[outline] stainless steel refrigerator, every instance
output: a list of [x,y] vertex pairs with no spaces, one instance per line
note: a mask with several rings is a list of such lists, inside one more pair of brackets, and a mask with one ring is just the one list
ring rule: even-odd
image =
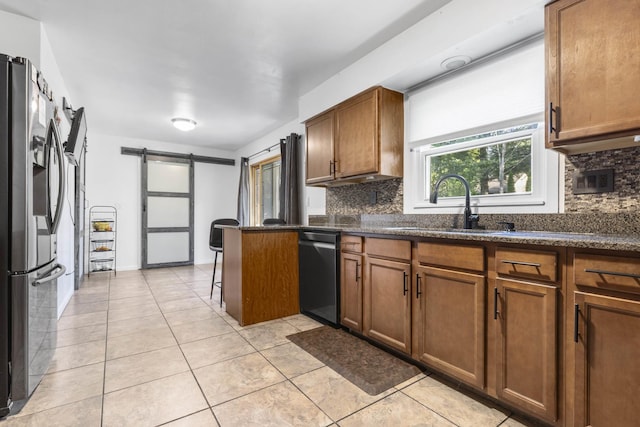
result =
[[47,370],[55,347],[57,315],[57,278],[64,274],[66,268],[56,262],[56,233],[60,218],[65,188],[63,150],[54,116],[54,104],[46,82],[36,68],[28,60],[0,55],[0,417],[18,411],[33,392]]

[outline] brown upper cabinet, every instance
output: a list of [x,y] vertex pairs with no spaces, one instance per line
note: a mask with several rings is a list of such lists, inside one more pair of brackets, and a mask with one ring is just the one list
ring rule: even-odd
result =
[[632,135],[640,134],[640,98],[637,93],[638,77],[640,70],[640,27],[637,20],[640,15],[640,0],[559,0],[546,6],[545,15],[547,130],[546,146],[568,153],[594,151],[624,147],[634,144]]
[[403,147],[404,139],[403,94],[381,87],[373,87],[341,103],[329,110],[306,121],[307,159],[307,185],[329,185],[335,182],[356,182],[401,177],[403,173]]
[[306,122],[306,141],[307,147],[306,154],[307,158],[306,162],[307,166],[306,171],[307,175],[306,182],[309,185],[327,182],[334,179],[334,143],[335,125],[334,121],[335,114],[334,110],[330,110]]

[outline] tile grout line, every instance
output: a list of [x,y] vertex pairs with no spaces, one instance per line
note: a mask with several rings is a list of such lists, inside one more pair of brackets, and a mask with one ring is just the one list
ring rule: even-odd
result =
[[100,426],[102,427],[104,424],[104,414],[105,398],[106,376],[106,364],[107,360],[108,340],[109,318],[110,295],[111,285],[111,281],[112,277],[110,271],[109,275],[109,279],[107,283],[107,313],[106,318],[105,337],[103,371],[103,377],[101,407]]
[[[217,418],[209,402],[205,393],[197,379],[189,361],[184,352],[174,332],[166,318],[165,314],[158,305],[161,314],[168,326],[179,350],[184,360],[188,367],[192,377],[201,393],[207,406],[207,408],[212,414],[218,426],[220,426],[220,423]],[[179,420],[195,414],[202,411],[198,411],[191,414],[188,414],[182,417],[176,419],[170,420],[165,424]],[[150,287],[151,294],[155,302],[158,304],[156,297]],[[148,286],[146,275],[145,277],[145,283],[146,281]],[[184,283],[179,277],[177,279]],[[211,307],[209,308],[213,311]]]

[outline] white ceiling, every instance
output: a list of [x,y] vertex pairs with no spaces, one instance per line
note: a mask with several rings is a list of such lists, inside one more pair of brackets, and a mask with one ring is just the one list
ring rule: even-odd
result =
[[[36,19],[43,23],[74,107],[86,106],[90,132],[235,150],[297,117],[299,97],[377,47],[429,15],[451,0],[120,0],[0,0],[0,9]],[[480,35],[466,50],[476,55],[484,54],[542,29],[541,6],[538,13],[524,22],[496,28],[496,35]],[[429,61],[397,78],[396,89],[405,89],[426,76],[441,72],[438,61]],[[182,133],[169,124],[172,117],[189,117],[199,123],[193,132]],[[461,47],[456,45],[451,52],[459,52]]]

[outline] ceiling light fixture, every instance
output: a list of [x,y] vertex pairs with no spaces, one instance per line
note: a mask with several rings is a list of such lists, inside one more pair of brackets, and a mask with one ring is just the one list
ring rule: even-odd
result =
[[461,56],[456,56],[445,59],[441,64],[442,68],[448,71],[460,68],[470,63],[472,59],[468,56],[460,55]]
[[197,123],[193,120],[185,118],[173,118],[171,121],[174,127],[175,127],[180,130],[185,132],[193,130],[196,127]]

